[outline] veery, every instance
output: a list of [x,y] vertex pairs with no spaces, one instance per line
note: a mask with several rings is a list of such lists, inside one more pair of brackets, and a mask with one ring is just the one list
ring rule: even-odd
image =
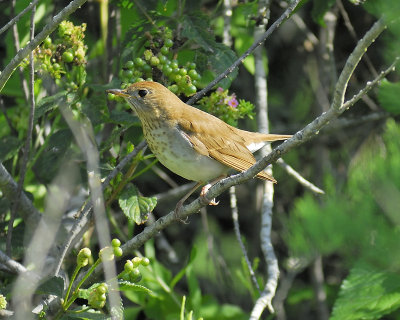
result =
[[[137,114],[142,124],[144,136],[151,150],[162,164],[176,174],[186,179],[196,181],[196,186],[177,203],[175,212],[179,211],[185,200],[201,185],[211,181],[211,183],[203,187],[201,194],[203,196],[212,184],[226,176],[231,167],[238,171],[244,171],[251,167],[256,161],[252,153],[263,147],[268,142],[288,139],[292,135],[283,135],[256,133],[238,129],[227,124],[216,117],[184,103],[174,94],[160,83],[144,81],[135,83],[123,90],[113,89],[107,91],[116,95],[123,97]],[[276,183],[275,179],[264,171],[257,174],[258,178],[271,181]],[[212,200],[209,204],[217,204]]]

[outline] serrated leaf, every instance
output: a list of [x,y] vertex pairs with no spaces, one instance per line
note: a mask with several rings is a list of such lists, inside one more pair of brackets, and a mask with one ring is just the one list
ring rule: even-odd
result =
[[67,91],[63,91],[51,96],[42,98],[37,104],[36,109],[35,107],[34,121],[38,121],[36,120],[45,114],[45,113],[58,107],[59,100],[66,96],[67,95]]
[[0,139],[0,162],[6,161],[7,160],[13,157],[13,156],[17,154],[23,143],[17,138],[12,136],[6,136],[1,138]]
[[136,187],[132,184],[128,184],[125,188],[121,195],[119,199],[119,204],[122,210],[128,219],[133,220],[137,224],[142,224],[147,221],[148,215],[155,207],[157,202],[156,198],[154,197],[149,198],[140,196],[138,191]]
[[[237,58],[234,52],[230,48],[223,44],[216,42],[213,34],[208,30],[210,29],[209,18],[200,13],[196,13],[191,15],[184,15],[182,22],[182,36],[193,42],[201,47],[207,57],[208,65],[216,76],[226,70]],[[218,84],[222,87],[225,88],[229,87],[230,83],[236,78],[238,72],[236,67],[234,72],[230,73],[227,77]]]
[[62,297],[64,289],[64,278],[55,276],[48,279],[39,286],[36,291],[37,294],[52,295],[59,296],[57,297]]
[[126,291],[130,290],[134,291],[143,292],[153,296],[155,296],[155,293],[151,290],[144,286],[129,282],[130,281],[121,281],[117,284],[119,284],[119,289],[122,291]]
[[400,306],[400,276],[397,274],[375,270],[371,268],[363,266],[359,266],[352,269],[349,276],[344,280],[339,293],[339,297],[336,301],[333,310],[331,320],[379,319],[383,316],[399,308]]
[[400,82],[393,83],[386,80],[383,80],[379,88],[378,97],[381,107],[387,111],[396,115],[400,114]]

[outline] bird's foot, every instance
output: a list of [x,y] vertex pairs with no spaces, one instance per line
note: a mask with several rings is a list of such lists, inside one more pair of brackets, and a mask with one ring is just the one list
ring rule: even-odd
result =
[[215,206],[219,204],[219,201],[216,201],[215,198],[210,200],[206,197],[206,194],[210,188],[213,184],[206,184],[202,189],[200,193],[200,197],[204,204]]
[[[184,219],[183,220],[180,216],[180,213],[182,209],[183,203],[185,201],[179,201],[176,206],[174,211],[174,215],[175,219],[184,224],[188,224],[188,217],[187,217]],[[186,200],[185,198],[184,200]]]

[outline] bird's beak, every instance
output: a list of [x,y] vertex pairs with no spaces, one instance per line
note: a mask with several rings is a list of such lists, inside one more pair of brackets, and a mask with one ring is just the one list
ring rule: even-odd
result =
[[106,92],[111,93],[115,95],[120,96],[124,98],[127,98],[131,96],[125,92],[127,91],[119,89],[109,89],[107,90],[106,91]]

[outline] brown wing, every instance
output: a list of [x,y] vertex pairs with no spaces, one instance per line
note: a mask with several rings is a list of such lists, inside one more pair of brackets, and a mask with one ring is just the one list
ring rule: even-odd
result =
[[[222,163],[238,171],[244,171],[251,167],[256,161],[253,155],[245,145],[245,141],[238,133],[237,129],[230,126],[221,120],[208,114],[204,118],[204,113],[199,110],[194,108],[190,108],[190,117],[183,117],[179,119],[178,124],[192,144],[195,150],[201,154],[209,156]],[[256,177],[274,182],[277,182],[273,177],[264,172],[259,172]],[[196,121],[191,120],[189,119],[196,119]]]

